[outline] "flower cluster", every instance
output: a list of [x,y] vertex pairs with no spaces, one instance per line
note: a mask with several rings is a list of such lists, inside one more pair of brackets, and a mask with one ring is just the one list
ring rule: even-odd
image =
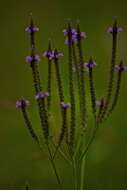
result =
[[63,53],[55,51],[56,50],[47,50],[49,51],[45,51],[43,54],[43,56],[49,59],[50,60],[57,59],[61,57],[63,57]]
[[66,37],[65,44],[67,44],[71,43],[71,44],[75,43],[83,38],[87,37],[86,36],[85,32],[81,32],[76,30],[77,29],[71,29],[69,26],[68,28],[63,30],[64,36]]
[[67,109],[71,107],[70,103],[61,102],[60,104],[61,108],[66,109]]
[[125,70],[127,70],[127,66],[122,65],[120,64],[121,65],[116,65],[115,68],[115,70],[121,71],[121,72]]
[[26,56],[26,61],[27,63],[31,63],[36,62],[37,64],[40,60],[40,56],[38,55],[30,55]]
[[47,92],[38,92],[40,93],[36,94],[35,99],[38,100],[42,99],[49,96],[49,93]]
[[36,26],[31,25],[27,27],[26,27],[25,31],[31,34],[32,33],[38,32],[39,30],[40,29]]
[[30,104],[31,103],[27,100],[23,99],[19,100],[16,102],[16,108],[25,108],[29,106]]
[[95,67],[96,67],[96,62],[95,62],[92,60],[90,60],[89,63],[84,63],[84,67],[89,68],[87,69],[91,69]]
[[107,32],[112,34],[116,34],[122,32],[123,30],[123,28],[117,26],[117,22],[115,20],[113,27],[111,25],[107,30]]

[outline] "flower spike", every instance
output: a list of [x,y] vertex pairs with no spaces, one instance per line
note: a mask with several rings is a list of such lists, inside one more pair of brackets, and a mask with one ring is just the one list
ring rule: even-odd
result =
[[49,96],[49,93],[47,92],[39,92],[35,97],[36,100],[42,99]]
[[61,108],[66,109],[70,108],[71,106],[71,104],[69,103],[62,102],[60,103],[61,107]]
[[108,33],[115,34],[122,32],[124,30],[122,28],[117,26],[117,22],[116,19],[114,23],[112,28],[111,25],[107,30]]
[[17,101],[16,104],[16,108],[25,108],[29,106],[30,104],[30,102],[29,101],[24,99],[21,99]]
[[35,27],[34,24],[32,14],[30,14],[31,17],[30,26],[26,27],[25,31],[31,34],[39,31],[39,29],[36,25]]
[[36,63],[34,62],[38,63],[40,60],[40,56],[38,55],[32,55],[34,56],[30,55],[28,56],[26,56],[26,62],[29,63]]

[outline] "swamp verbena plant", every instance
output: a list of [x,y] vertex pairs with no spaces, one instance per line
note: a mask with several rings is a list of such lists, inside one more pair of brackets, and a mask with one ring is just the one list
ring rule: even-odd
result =
[[[109,27],[108,31],[111,35],[112,39],[112,50],[110,67],[106,95],[98,101],[96,99],[96,89],[94,83],[94,77],[93,75],[96,64],[91,56],[88,63],[84,63],[82,43],[86,36],[84,32],[81,32],[78,23],[76,29],[73,28],[69,22],[65,31],[64,29],[65,42],[67,46],[68,54],[67,62],[68,66],[68,87],[69,103],[65,101],[66,98],[64,92],[63,80],[61,72],[60,58],[64,55],[56,49],[53,50],[50,41],[48,46],[48,50],[43,53],[43,57],[47,58],[48,70],[47,69],[48,74],[47,83],[47,89],[45,90],[40,80],[40,75],[38,67],[38,63],[40,62],[40,57],[36,54],[35,39],[35,35],[40,29],[34,25],[32,15],[31,17],[30,26],[26,27],[26,31],[30,36],[30,44],[31,50],[30,55],[25,58],[31,70],[35,92],[35,99],[37,103],[38,111],[40,119],[40,123],[42,130],[44,143],[42,145],[41,140],[37,134],[27,113],[27,108],[30,104],[28,100],[21,99],[16,102],[16,107],[21,109],[26,126],[33,139],[38,145],[41,151],[43,151],[42,147],[46,146],[47,153],[56,177],[60,190],[64,190],[64,184],[62,184],[59,174],[56,168],[56,164],[55,159],[59,153],[65,161],[67,161],[72,169],[73,180],[72,189],[79,190],[85,189],[84,186],[85,157],[96,135],[96,133],[102,123],[108,118],[109,118],[117,104],[120,91],[123,70],[127,70],[127,67],[123,65],[123,60],[116,66],[117,39],[119,33],[123,30],[117,26],[117,22],[116,19],[112,27]],[[60,130],[57,134],[57,140],[51,135],[52,123],[50,122],[52,102],[52,92],[53,88],[52,83],[52,67],[54,67],[55,71],[57,86],[59,108],[61,116],[61,123],[57,124]],[[86,80],[89,80],[89,89],[91,100],[91,104],[94,121],[94,125],[92,133],[89,139],[86,138],[87,132],[87,119],[88,115],[86,87]],[[88,72],[88,76],[86,76],[86,69]],[[29,189],[27,185],[25,189]]]

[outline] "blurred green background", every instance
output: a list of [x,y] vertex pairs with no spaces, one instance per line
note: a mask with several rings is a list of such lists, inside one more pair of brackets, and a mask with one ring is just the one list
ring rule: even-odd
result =
[[[64,52],[65,56],[61,62],[63,70],[63,76],[66,84],[66,74],[65,70],[66,58],[66,45],[64,45],[64,39],[62,31],[65,27],[69,19],[75,24],[78,19],[80,22],[81,30],[86,32],[87,36],[84,42],[84,49],[85,61],[87,61],[92,54],[98,65],[95,71],[96,84],[97,88],[97,97],[99,98],[104,95],[106,86],[108,67],[110,61],[111,51],[111,36],[106,33],[107,27],[112,24],[114,18],[117,17],[120,25],[124,30],[119,36],[117,62],[122,58],[126,65],[127,57],[127,0],[88,0],[30,0],[24,0],[20,1],[14,0],[0,0],[0,60],[1,64],[0,73],[0,156],[0,190],[18,190],[23,189],[26,182],[29,182],[32,190],[44,190],[58,189],[57,184],[53,175],[52,170],[45,154],[41,154],[25,128],[20,112],[15,109],[15,101],[22,96],[30,100],[32,105],[29,110],[33,122],[39,133],[39,123],[33,95],[32,80],[30,68],[25,62],[25,56],[29,54],[29,40],[28,35],[24,32],[24,28],[29,24],[29,13],[32,12],[36,23],[40,28],[40,32],[36,36],[38,53],[41,54],[47,47],[49,37],[53,42],[53,46]],[[87,165],[85,187],[86,190],[127,190],[127,184],[127,108],[126,104],[127,90],[127,73],[124,73],[120,101],[115,111],[112,116],[100,129],[87,157]],[[71,189],[69,167],[62,160],[58,161],[59,171],[66,189]],[[40,63],[41,78],[45,87],[46,82],[46,62],[45,60]],[[54,127],[57,121],[54,117]],[[91,113],[89,119],[91,121]],[[89,112],[91,111],[89,107]]]

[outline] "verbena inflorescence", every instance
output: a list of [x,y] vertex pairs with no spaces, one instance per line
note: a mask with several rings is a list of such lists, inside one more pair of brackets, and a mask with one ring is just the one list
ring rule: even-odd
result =
[[[123,30],[117,24],[116,20],[111,28],[110,26],[107,31],[111,34],[112,40],[112,50],[110,68],[106,94],[105,96],[100,98],[100,100],[96,101],[96,90],[94,82],[94,70],[96,66],[94,59],[91,56],[87,64],[84,60],[84,51],[82,45],[83,40],[86,38],[86,34],[80,31],[80,27],[78,23],[76,28],[73,28],[69,22],[67,28],[63,30],[65,38],[65,43],[67,46],[68,55],[67,59],[68,71],[68,102],[65,101],[66,97],[64,93],[64,88],[60,60],[64,55],[56,49],[53,49],[50,41],[47,49],[41,56],[47,58],[47,80],[41,83],[39,70],[38,68],[38,64],[41,60],[40,56],[36,52],[35,35],[40,29],[34,25],[32,15],[31,17],[30,26],[27,27],[25,31],[29,33],[31,50],[30,55],[26,56],[26,61],[29,65],[32,73],[33,81],[33,85],[35,92],[35,99],[37,103],[39,116],[40,116],[40,122],[43,134],[44,144],[47,148],[48,153],[48,157],[51,163],[59,185],[60,190],[64,188],[56,168],[55,161],[57,154],[60,154],[70,165],[73,169],[74,183],[74,190],[83,190],[83,170],[84,172],[83,164],[86,155],[100,125],[110,116],[117,104],[120,92],[122,75],[123,71],[127,69],[122,60],[117,66],[116,62],[117,42],[118,34]],[[49,121],[52,114],[51,109],[52,105],[52,92],[53,88],[52,83],[52,67],[55,67],[55,71],[57,86],[59,108],[61,115],[61,123],[56,125],[59,125],[58,140],[54,142],[54,138],[51,138],[51,130],[52,123]],[[27,112],[27,108],[30,104],[28,100],[21,99],[16,102],[16,107],[21,109],[25,123],[32,137],[42,150],[41,142],[32,124]],[[94,121],[94,126],[92,135],[86,142],[86,135],[88,126],[87,122],[88,113],[87,104],[86,83],[87,79],[89,83],[89,89],[91,100],[91,105]],[[44,82],[47,84],[47,90],[44,89]],[[86,74],[85,70],[89,71],[87,77]]]

